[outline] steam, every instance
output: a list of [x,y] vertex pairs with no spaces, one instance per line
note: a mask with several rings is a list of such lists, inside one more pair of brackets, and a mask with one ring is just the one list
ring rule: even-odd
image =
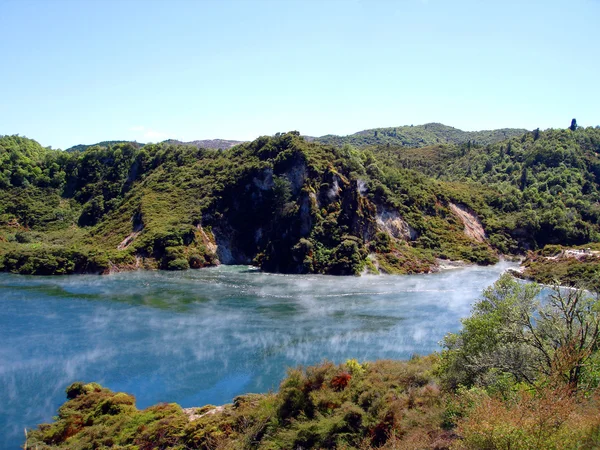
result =
[[472,302],[511,264],[504,263],[491,267],[472,267],[428,275],[341,277],[265,274],[249,268],[229,266],[177,273],[151,272],[122,273],[104,277],[90,276],[37,278],[0,274],[1,307],[0,312],[0,392],[0,426],[5,432],[0,441],[0,448],[18,448],[23,429],[51,419],[64,399],[64,388],[74,381],[97,381],[114,390],[127,391],[136,395],[138,407],[145,407],[160,401],[178,402],[184,406],[198,406],[206,403],[221,404],[244,392],[263,392],[277,388],[288,366],[317,363],[326,358],[339,363],[348,359],[409,358],[413,353],[426,354],[439,349],[438,343],[447,332],[458,330],[460,317],[468,316]]
[[368,190],[368,188],[366,182],[360,179],[358,179],[357,182],[357,188],[360,195],[364,197],[366,194]]
[[334,178],[332,186],[327,192],[327,196],[330,201],[334,201],[337,197],[339,194],[339,189],[340,191],[339,184],[337,178]]

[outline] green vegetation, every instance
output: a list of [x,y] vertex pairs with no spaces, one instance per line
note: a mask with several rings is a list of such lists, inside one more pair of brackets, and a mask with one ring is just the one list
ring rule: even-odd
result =
[[118,144],[130,144],[137,148],[141,147],[145,144],[138,143],[135,141],[121,141],[118,140],[114,141],[104,141],[91,145],[82,144],[76,145],[65,150],[67,152],[71,152],[80,151],[82,152],[90,148],[95,147],[108,148],[114,146]]
[[111,392],[95,384],[74,383],[67,390],[68,401],[60,408],[57,421],[28,433],[28,447],[43,449],[66,448],[72,449],[103,448],[136,448],[208,449],[223,448],[235,449],[256,448],[270,449],[329,448],[364,448],[379,447],[390,440],[390,433],[402,429],[393,439],[397,442],[447,442],[447,432],[441,428],[444,406],[441,393],[431,373],[436,357],[416,358],[408,362],[382,361],[362,365],[352,361],[339,365],[328,363],[304,369],[291,369],[277,394],[251,394],[238,397],[221,411],[209,406],[192,410],[193,421],[175,404],[157,405],[142,411],[136,410],[133,398],[127,394]]
[[242,143],[242,141],[231,140],[217,139],[197,140],[186,142],[184,142],[172,139],[167,140],[162,142],[167,144],[182,145],[194,146],[200,148],[214,149],[225,150],[235,146]]
[[585,291],[555,289],[543,302],[539,297],[540,288],[534,284],[523,284],[506,274],[483,293],[482,299],[474,305],[472,316],[463,320],[463,330],[445,337],[443,353],[408,360],[361,363],[353,359],[339,365],[326,362],[314,367],[290,369],[277,393],[243,395],[223,407],[207,406],[182,410],[177,404],[160,404],[141,411],[136,408],[134,398],[124,393],[114,393],[96,384],[75,383],[67,388],[67,402],[61,407],[53,423],[41,425],[27,434],[27,448],[52,449],[122,448],[126,449],[161,448],[184,449],[310,449],[326,448],[349,449],[483,449],[591,449],[600,446],[600,352],[600,298]]
[[523,264],[523,272],[518,275],[524,278],[549,285],[558,285],[582,288],[600,292],[600,244],[596,243],[583,246],[579,248],[565,248],[555,245],[548,245],[543,249],[529,254]]
[[503,129],[472,132],[467,132],[438,123],[430,123],[424,125],[369,129],[347,136],[328,135],[317,138],[311,138],[323,143],[335,145],[340,147],[347,144],[358,147],[379,145],[390,146],[400,146],[409,148],[424,147],[439,144],[458,144],[470,142],[481,145],[485,145],[497,142],[513,137],[522,135],[528,131],[524,129]]
[[[296,131],[263,138],[225,150],[212,150],[183,145],[117,143],[69,153],[42,148],[37,142],[18,136],[0,137],[0,269],[17,273],[51,274],[55,273],[102,272],[143,267],[179,270],[223,263],[257,264],[265,271],[295,273],[357,274],[362,272],[415,273],[436,270],[436,258],[491,264],[498,260],[498,254],[520,254],[552,244],[581,245],[600,241],[600,190],[600,130],[592,127],[528,133],[484,146],[472,142],[411,149],[384,145],[359,149],[346,145],[338,147],[303,140]],[[441,127],[426,125],[432,133]]]
[[556,288],[541,302],[537,284],[524,284],[506,275],[484,293],[460,332],[446,336],[442,353],[404,362],[381,361],[362,364],[355,361],[290,370],[278,393],[242,396],[223,408],[205,407],[189,412],[169,403],[138,411],[133,397],[91,384],[74,383],[67,390],[68,399],[53,422],[28,433],[27,448],[51,449],[124,448],[224,449],[329,448],[579,449],[600,447],[600,310],[598,294],[600,235],[600,128],[577,128],[575,121],[570,128],[498,137],[498,133],[457,142],[452,128],[445,140],[410,141],[414,148],[376,140],[355,142],[357,147],[308,142],[294,132],[263,138],[222,151],[162,143],[138,148],[126,143],[66,153],[42,148],[34,141],[16,136],[0,137],[0,269],[19,273],[48,274],[94,272],[141,267],[179,270],[223,263],[253,263],[270,272],[353,274],[364,272],[413,273],[435,270],[436,258],[459,259],[485,264],[496,262],[499,254],[528,253],[523,276],[545,283],[582,287],[588,290]]
[[452,387],[481,385],[500,390],[506,389],[506,384],[522,383],[535,387],[541,378],[545,382],[564,383],[573,389],[586,391],[598,387],[600,366],[594,355],[600,349],[600,298],[582,290],[557,288],[542,301],[540,297],[540,287],[535,284],[521,284],[506,273],[491,287],[484,291],[482,300],[475,304],[472,316],[463,320],[463,329],[460,333],[447,336],[443,345],[448,349],[443,355],[443,381]]
[[440,146],[403,152],[382,148],[377,151],[385,154],[399,166],[418,170],[440,180],[472,184],[485,191],[484,200],[493,210],[493,224],[486,224],[486,230],[499,228],[508,231],[503,239],[499,236],[493,240],[505,253],[515,246],[536,249],[548,244],[578,245],[599,241],[598,226],[600,215],[599,191],[600,163],[600,128],[578,128],[575,132],[570,129],[528,133],[520,137],[486,146],[463,144],[459,146]]

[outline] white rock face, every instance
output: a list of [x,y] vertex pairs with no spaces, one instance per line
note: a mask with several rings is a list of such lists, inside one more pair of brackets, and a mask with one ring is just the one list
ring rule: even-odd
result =
[[464,205],[450,203],[449,206],[454,213],[461,221],[464,225],[464,232],[466,236],[478,242],[486,242],[487,236],[480,220],[472,210]]
[[[140,221],[134,228],[133,230],[117,247],[118,250],[123,250],[125,249],[141,234],[144,229],[144,224]],[[133,223],[135,220],[135,215],[131,219]]]
[[377,225],[380,230],[386,232],[395,238],[406,240],[417,240],[418,234],[400,215],[397,211],[391,210],[378,206],[378,210],[376,218]]
[[217,245],[212,241],[211,240],[201,225],[198,225],[197,228],[198,229],[200,234],[201,234],[203,244],[207,249],[210,253],[216,254],[217,252]]
[[363,197],[365,197],[368,190],[366,182],[360,179],[358,180],[357,181],[357,187],[359,194]]
[[213,231],[214,236],[217,243],[217,249],[216,253],[220,263],[227,265],[236,263],[232,254],[231,245],[230,239],[222,234]]

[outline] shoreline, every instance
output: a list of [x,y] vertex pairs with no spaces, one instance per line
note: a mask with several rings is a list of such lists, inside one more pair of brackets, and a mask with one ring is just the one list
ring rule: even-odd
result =
[[299,275],[326,275],[344,277],[348,277],[374,275],[423,275],[443,272],[472,267],[482,267],[493,266],[505,262],[512,262],[520,264],[517,268],[509,270],[521,273],[526,269],[523,265],[525,258],[520,257],[515,262],[514,257],[500,255],[498,262],[491,264],[479,264],[463,260],[451,260],[436,258],[430,270],[406,274],[390,274],[378,268],[379,273],[369,272],[367,268],[359,274],[336,275],[317,273],[308,273],[304,274],[298,273],[272,272],[263,270],[259,267],[251,264],[225,264],[219,263],[196,268],[191,268],[184,270],[170,270],[158,268],[155,265],[146,263],[143,258],[137,256],[135,264],[128,264],[120,265],[110,263],[109,269],[101,272],[76,272],[64,274],[25,274],[6,271],[1,271],[1,273],[16,275],[40,277],[71,276],[86,275],[107,276],[125,273],[136,272],[158,272],[173,273],[209,269],[224,266],[242,266],[250,268],[258,272],[268,274]]

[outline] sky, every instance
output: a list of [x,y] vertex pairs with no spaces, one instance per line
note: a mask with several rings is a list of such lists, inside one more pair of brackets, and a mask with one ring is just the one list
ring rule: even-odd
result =
[[160,141],[169,138],[188,140],[219,138],[245,140],[295,129],[306,135],[347,134],[370,128],[439,122],[466,130],[505,128],[566,128],[573,117],[582,126],[600,126],[600,0],[531,1],[375,0],[170,0],[33,0],[0,0],[0,135],[20,134],[57,149],[109,140]]

